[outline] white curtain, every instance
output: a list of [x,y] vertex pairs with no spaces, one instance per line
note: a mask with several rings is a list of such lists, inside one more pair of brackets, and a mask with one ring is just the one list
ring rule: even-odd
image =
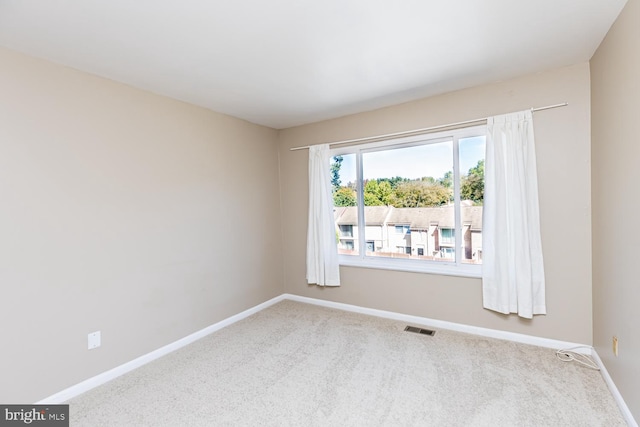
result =
[[330,157],[328,144],[310,146],[309,151],[309,208],[307,242],[307,272],[306,277],[309,284],[315,284],[323,286],[340,286],[339,268],[333,208],[333,203],[330,172]]
[[531,318],[537,314],[546,314],[545,295],[545,282],[539,219],[538,190],[532,112],[528,110],[489,118],[487,124],[487,132],[483,221],[483,307],[502,313],[516,313],[523,318]]

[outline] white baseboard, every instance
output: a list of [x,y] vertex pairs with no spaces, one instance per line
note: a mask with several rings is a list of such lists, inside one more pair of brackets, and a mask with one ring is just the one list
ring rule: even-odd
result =
[[573,351],[583,354],[591,355],[592,351],[592,347],[587,345],[551,339],[516,333],[479,327],[439,320],[387,311],[368,308],[352,305],[305,297],[289,294],[283,294],[284,300],[285,299],[353,312],[426,326],[456,331],[487,337],[500,339],[548,348],[559,349],[564,349],[575,348]]
[[630,427],[639,427],[633,416],[630,410],[627,405],[608,372],[604,364],[595,349],[593,349],[592,354],[593,359],[595,360],[606,383],[621,411],[623,416]]
[[196,341],[208,335],[245,318],[283,300],[285,295],[281,295],[207,327],[151,352],[98,375],[88,379],[37,402],[34,404],[57,404],[62,403],[118,377],[157,359]]
[[577,352],[592,356],[600,368],[604,379],[620,408],[625,419],[631,427],[639,427],[597,353],[591,346],[515,333],[455,323],[416,316],[346,304],[289,294],[283,294],[214,324],[124,364],[63,390],[36,403],[37,404],[57,404],[62,403],[159,358],[194,342],[208,335],[286,299],[311,304],[411,323],[419,325],[450,330],[555,349],[566,349],[571,348]]

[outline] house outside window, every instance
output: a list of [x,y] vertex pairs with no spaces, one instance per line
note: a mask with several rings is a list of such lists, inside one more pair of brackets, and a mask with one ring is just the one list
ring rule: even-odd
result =
[[478,277],[482,260],[482,210],[484,191],[484,168],[485,126],[409,137],[333,149],[331,166],[334,197],[336,231],[339,236],[338,248],[345,248],[344,241],[349,238],[353,247],[348,252],[340,251],[340,264],[379,268],[438,273]]

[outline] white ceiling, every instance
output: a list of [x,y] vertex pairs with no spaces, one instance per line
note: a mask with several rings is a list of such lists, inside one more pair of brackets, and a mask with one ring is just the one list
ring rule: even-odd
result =
[[141,88],[275,128],[284,128],[387,106],[441,93],[589,60],[627,0],[301,0],[0,0],[0,45]]

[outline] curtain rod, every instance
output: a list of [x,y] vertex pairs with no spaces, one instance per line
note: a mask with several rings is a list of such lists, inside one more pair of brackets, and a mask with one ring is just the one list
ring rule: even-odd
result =
[[[338,145],[350,143],[363,142],[373,140],[382,140],[394,137],[424,133],[435,130],[466,125],[474,123],[487,122],[488,117],[452,123],[424,128],[387,134],[354,139],[332,142],[328,143],[331,145]],[[569,104],[565,102],[565,103],[556,104],[543,107],[531,108],[531,111],[534,112],[567,106]],[[290,148],[290,151],[302,150],[310,148],[310,146],[302,146],[300,147],[296,147]]]

